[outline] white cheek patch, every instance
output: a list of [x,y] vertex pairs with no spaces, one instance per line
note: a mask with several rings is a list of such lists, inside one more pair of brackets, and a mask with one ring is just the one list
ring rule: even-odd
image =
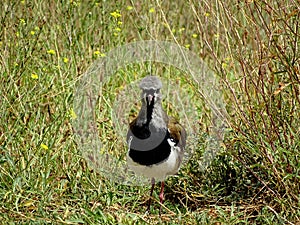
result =
[[176,145],[176,144],[173,139],[169,138],[167,140],[170,146],[173,147]]

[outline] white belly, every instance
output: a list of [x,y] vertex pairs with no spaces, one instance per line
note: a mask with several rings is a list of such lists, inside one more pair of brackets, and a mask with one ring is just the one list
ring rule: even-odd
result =
[[155,178],[155,180],[162,181],[169,175],[171,175],[176,174],[179,168],[178,163],[178,155],[177,151],[173,147],[167,160],[164,161],[160,163],[149,166],[141,165],[135,162],[127,155],[127,159],[128,167],[138,175],[141,175],[148,178]]

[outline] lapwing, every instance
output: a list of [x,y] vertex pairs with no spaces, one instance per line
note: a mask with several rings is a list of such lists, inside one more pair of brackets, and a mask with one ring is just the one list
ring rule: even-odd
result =
[[130,123],[127,135],[128,150],[127,159],[128,167],[137,174],[151,179],[151,186],[150,197],[147,210],[150,210],[151,199],[156,181],[161,181],[161,189],[159,195],[161,206],[164,200],[164,182],[167,176],[174,175],[178,172],[183,159],[186,142],[186,132],[183,126],[177,121],[173,117],[169,117],[162,107],[162,96],[160,92],[162,86],[162,82],[157,76],[149,75],[142,79],[139,84],[139,88],[141,89],[141,98],[142,104],[139,112],[136,118]]

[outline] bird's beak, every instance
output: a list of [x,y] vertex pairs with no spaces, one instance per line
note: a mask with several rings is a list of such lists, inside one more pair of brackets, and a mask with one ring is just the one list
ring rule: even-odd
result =
[[150,105],[153,99],[153,95],[149,94],[147,97],[148,101],[148,105]]

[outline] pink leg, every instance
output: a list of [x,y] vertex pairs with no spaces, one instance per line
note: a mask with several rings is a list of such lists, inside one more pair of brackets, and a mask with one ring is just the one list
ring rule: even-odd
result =
[[[162,181],[161,184],[161,190],[159,196],[161,205],[163,204],[164,198],[164,181]],[[161,212],[161,206],[160,207],[160,214]]]
[[151,200],[154,188],[155,184],[155,180],[153,177],[151,180],[152,187],[151,188],[150,195],[150,199],[149,199],[147,211],[150,211]]

